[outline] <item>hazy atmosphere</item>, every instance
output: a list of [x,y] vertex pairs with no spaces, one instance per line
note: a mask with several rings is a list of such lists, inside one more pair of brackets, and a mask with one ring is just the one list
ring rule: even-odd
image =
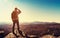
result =
[[60,24],[60,0],[0,0],[0,22],[7,22],[11,23],[11,14],[15,7],[18,7],[22,12],[19,16],[19,21],[22,22],[32,22],[36,21],[47,22],[59,22]]

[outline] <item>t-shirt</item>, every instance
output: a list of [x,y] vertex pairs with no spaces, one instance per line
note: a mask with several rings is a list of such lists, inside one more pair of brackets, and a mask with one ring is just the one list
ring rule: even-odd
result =
[[18,16],[19,12],[17,11],[13,11],[11,15],[12,20],[18,20],[19,19]]

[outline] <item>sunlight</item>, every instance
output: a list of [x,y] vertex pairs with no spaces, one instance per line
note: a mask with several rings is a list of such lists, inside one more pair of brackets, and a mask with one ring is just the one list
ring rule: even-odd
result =
[[[57,17],[57,14],[51,14],[53,13],[53,9],[51,12],[51,9],[49,10],[48,11],[42,8],[38,7],[34,7],[33,5],[22,2],[17,3],[19,2],[18,1],[10,0],[0,0],[0,22],[12,22],[11,19],[11,14],[15,7],[18,7],[22,12],[19,16],[19,21],[22,22],[32,22],[36,21],[45,22],[60,22],[59,18],[60,20],[59,15]],[[54,13],[57,13],[55,10]]]

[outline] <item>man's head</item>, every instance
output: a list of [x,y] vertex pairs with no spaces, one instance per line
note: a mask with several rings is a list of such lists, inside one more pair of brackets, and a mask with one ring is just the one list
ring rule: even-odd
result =
[[16,11],[18,8],[15,8]]

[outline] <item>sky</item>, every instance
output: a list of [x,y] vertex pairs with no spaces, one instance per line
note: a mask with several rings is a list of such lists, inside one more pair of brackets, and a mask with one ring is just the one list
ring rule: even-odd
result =
[[11,14],[15,7],[19,8],[21,11],[22,12],[19,16],[19,22],[37,22],[35,21],[40,22],[56,22],[60,23],[60,0],[0,0],[0,22],[1,22],[11,23],[12,22],[11,18]]

